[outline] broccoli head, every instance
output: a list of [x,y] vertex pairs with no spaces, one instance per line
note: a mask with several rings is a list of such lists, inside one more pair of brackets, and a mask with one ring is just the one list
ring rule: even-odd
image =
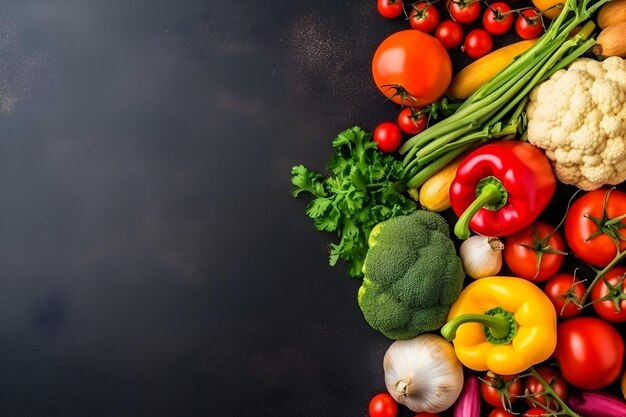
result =
[[465,275],[462,264],[450,235],[448,225],[441,215],[429,211],[419,210],[411,214],[395,217],[380,223],[373,228],[369,236],[368,249],[363,269],[364,275],[363,283],[358,292],[358,303],[368,323],[391,339],[410,339],[421,333],[438,329],[446,322],[448,311],[460,293]]

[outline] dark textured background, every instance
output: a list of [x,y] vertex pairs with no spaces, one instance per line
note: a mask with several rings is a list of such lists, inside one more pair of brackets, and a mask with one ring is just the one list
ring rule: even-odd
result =
[[304,203],[290,198],[289,168],[299,162],[319,171],[331,153],[330,142],[336,133],[357,123],[368,129],[397,111],[371,85],[369,59],[379,41],[405,23],[384,21],[377,15],[373,1],[65,0],[0,0],[0,401],[0,415],[12,417],[98,417],[365,416],[369,397],[383,389],[381,361],[389,341],[366,325],[355,301],[359,283],[348,278],[342,267],[328,268],[325,241],[304,215]]
[[290,197],[289,168],[299,162],[320,170],[330,153],[330,141],[338,131],[357,123],[370,127],[381,118],[376,112],[391,110],[370,83],[369,56],[378,42],[398,25],[380,20],[370,2],[305,1],[131,0],[0,0],[0,346],[0,414],[4,416],[54,417],[269,416],[362,416],[370,395],[381,387],[380,360],[388,342],[365,325],[354,299],[358,284],[327,265],[324,237],[315,232],[303,212],[304,206]]

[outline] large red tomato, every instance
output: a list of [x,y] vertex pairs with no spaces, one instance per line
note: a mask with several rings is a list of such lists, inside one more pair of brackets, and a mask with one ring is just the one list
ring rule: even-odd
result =
[[593,302],[593,308],[600,317],[608,321],[615,322],[626,322],[626,301],[623,297],[626,290],[626,266],[618,266],[610,269],[605,275],[604,278],[599,280],[592,289],[591,294]]
[[504,242],[504,250],[503,254],[504,260],[514,274],[520,277],[537,282],[544,281],[557,273],[562,265],[564,256],[564,242],[559,232],[555,231],[555,227],[545,222],[537,221],[532,226],[512,235],[508,236]]
[[616,380],[621,372],[624,356],[624,343],[619,332],[610,324],[600,319],[592,317],[577,317],[560,323],[557,328],[557,344],[554,356],[560,364],[561,373],[568,382],[582,389],[598,389],[608,386]]
[[432,36],[417,30],[403,30],[392,34],[381,43],[375,52],[372,63],[372,73],[376,85],[382,93],[396,103],[406,106],[417,107],[423,107],[439,99],[446,92],[452,77],[452,65],[448,53],[439,40]]
[[616,190],[599,189],[594,191],[588,192],[574,202],[567,213],[565,223],[565,237],[570,248],[577,257],[590,264],[601,267],[605,267],[613,260],[617,253],[617,247],[615,241],[609,236],[613,235],[619,243],[620,251],[626,250],[626,239],[619,238],[626,234],[626,218],[612,224],[611,219],[615,219],[626,214],[626,193]]

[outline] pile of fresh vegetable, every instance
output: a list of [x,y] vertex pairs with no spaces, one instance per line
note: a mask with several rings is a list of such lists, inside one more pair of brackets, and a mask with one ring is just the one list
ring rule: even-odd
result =
[[[399,105],[397,121],[381,121],[371,134],[356,126],[339,134],[332,144],[334,151],[323,174],[299,165],[292,168],[293,195],[308,196],[306,212],[318,230],[335,236],[330,246],[330,265],[345,260],[348,275],[362,281],[356,299],[366,322],[393,341],[382,361],[387,392],[375,393],[369,405],[369,417],[393,417],[413,411],[416,417],[492,417],[515,416],[626,417],[625,325],[626,321],[626,9],[626,0],[533,0],[533,5],[497,1],[455,0],[422,0],[412,3],[395,0],[377,0],[378,12],[386,19],[406,18],[407,25],[384,40],[372,55],[373,82],[391,105]],[[493,45],[504,40],[508,45],[492,52]],[[469,63],[455,73],[453,62]]]

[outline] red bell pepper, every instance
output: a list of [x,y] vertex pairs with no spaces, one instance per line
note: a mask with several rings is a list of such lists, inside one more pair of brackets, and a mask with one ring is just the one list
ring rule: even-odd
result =
[[528,143],[510,140],[491,143],[477,149],[464,158],[457,171],[456,176],[450,187],[450,197],[453,210],[460,217],[453,230],[460,239],[467,239],[470,234],[469,228],[479,234],[492,237],[509,235],[528,227],[547,206],[554,193],[556,185],[555,176],[549,161],[541,150]]

